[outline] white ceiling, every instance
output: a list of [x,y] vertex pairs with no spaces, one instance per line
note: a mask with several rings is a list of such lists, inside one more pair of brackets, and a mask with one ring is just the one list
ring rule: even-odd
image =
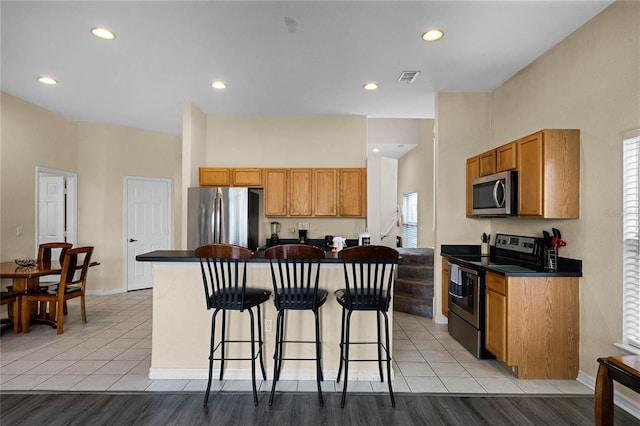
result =
[[[213,1],[106,1],[33,1],[1,1],[1,90],[78,121],[99,122],[181,135],[182,103],[190,100],[206,114],[351,114],[382,118],[434,118],[434,94],[439,91],[483,91],[492,90],[609,5],[611,1],[358,1],[223,2]],[[118,37],[112,42],[100,40],[90,35],[89,28],[97,26],[109,27]],[[432,26],[444,30],[446,36],[437,43],[425,43],[419,36]],[[413,84],[397,84],[401,71],[421,71]],[[44,86],[35,79],[45,73],[59,80],[58,86]],[[228,89],[219,92],[209,86],[213,80],[225,80]],[[376,92],[363,91],[362,84],[373,80],[381,86]]]

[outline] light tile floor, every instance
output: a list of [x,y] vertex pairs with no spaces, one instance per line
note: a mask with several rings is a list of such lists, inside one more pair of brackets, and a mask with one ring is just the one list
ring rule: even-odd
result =
[[[0,390],[7,391],[204,391],[207,380],[148,380],[151,349],[151,289],[129,293],[104,296],[87,296],[87,313],[89,322],[85,325],[80,322],[79,304],[77,300],[69,302],[69,313],[65,320],[65,332],[58,336],[53,328],[43,325],[34,325],[29,334],[13,334],[7,331],[0,339]],[[496,360],[477,360],[448,334],[446,325],[435,324],[431,319],[395,312],[394,319],[393,351],[395,376],[393,387],[395,392],[429,393],[566,394],[593,394],[592,390],[577,381],[549,380],[517,380]],[[387,392],[387,383],[361,381],[349,381],[349,392]],[[315,381],[279,381],[278,391],[315,391]],[[250,381],[213,381],[212,390],[245,391],[250,389]],[[326,380],[322,384],[324,391],[341,391],[341,385],[336,385],[334,381]],[[270,390],[270,380],[260,383],[260,390]]]

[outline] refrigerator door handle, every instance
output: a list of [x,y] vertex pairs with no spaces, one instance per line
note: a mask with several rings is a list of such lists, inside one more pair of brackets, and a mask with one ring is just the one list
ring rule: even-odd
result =
[[220,204],[221,202],[220,198],[219,193],[216,193],[214,199],[214,210],[213,215],[214,213],[213,222],[214,220],[213,227],[213,243],[220,243],[220,214],[221,208]]

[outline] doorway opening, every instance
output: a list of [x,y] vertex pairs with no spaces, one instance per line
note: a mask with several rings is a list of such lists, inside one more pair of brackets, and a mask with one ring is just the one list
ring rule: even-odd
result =
[[36,166],[36,216],[35,231],[36,238],[35,245],[37,254],[37,247],[42,243],[64,241],[71,243],[75,246],[77,242],[77,173]]

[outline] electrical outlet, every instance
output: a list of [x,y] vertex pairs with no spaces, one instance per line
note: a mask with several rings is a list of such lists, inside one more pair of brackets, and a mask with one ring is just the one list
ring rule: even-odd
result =
[[267,319],[266,321],[265,319],[265,332],[270,333],[272,332],[272,321],[271,319]]
[[299,222],[298,225],[298,230],[306,230],[308,231],[310,226],[308,222],[302,223],[304,222]]

